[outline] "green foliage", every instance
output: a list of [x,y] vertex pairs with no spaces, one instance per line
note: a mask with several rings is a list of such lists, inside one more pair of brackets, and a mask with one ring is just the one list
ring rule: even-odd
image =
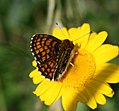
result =
[[[109,32],[109,36],[106,42],[114,44],[119,46],[119,13],[118,15],[119,10],[118,6],[119,2],[118,0],[79,0],[0,0],[0,111],[47,111],[50,109],[41,103],[38,98],[33,95],[32,92],[35,88],[31,80],[28,75],[33,69],[31,63],[33,59],[30,50],[29,45],[30,39],[34,33],[51,33],[52,28],[54,27],[56,22],[67,27],[68,28],[73,26],[78,26],[84,22],[88,22],[92,25],[92,30],[96,31],[105,30]],[[118,111],[119,97],[119,89],[118,85],[112,85],[114,88],[116,93],[113,99],[108,98],[106,106],[100,106],[94,111]],[[92,111],[87,106],[83,104],[79,104],[77,111]],[[119,64],[119,58],[112,61],[114,63]]]

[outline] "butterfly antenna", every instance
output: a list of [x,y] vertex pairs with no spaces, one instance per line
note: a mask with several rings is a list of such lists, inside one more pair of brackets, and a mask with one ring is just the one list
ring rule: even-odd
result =
[[60,30],[65,37],[67,38],[67,37],[62,30],[61,26],[56,22],[56,26],[57,26],[59,30],[60,28]]
[[[73,42],[78,40],[86,36],[87,35],[92,33],[92,31],[89,32],[81,36],[80,37],[80,38],[75,39]],[[88,37],[88,39],[89,39],[89,38]]]

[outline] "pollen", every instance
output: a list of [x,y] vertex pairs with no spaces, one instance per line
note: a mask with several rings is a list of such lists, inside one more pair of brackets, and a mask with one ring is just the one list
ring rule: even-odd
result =
[[[69,87],[77,88],[79,89],[81,88],[87,84],[87,80],[88,81],[92,79],[95,72],[95,63],[92,55],[86,51],[84,50],[80,50],[79,49],[78,54],[74,60],[73,62],[74,66],[71,66],[71,69],[70,67],[66,74],[66,76],[59,81],[62,81],[64,85],[64,86]],[[71,73],[74,72],[73,74]]]

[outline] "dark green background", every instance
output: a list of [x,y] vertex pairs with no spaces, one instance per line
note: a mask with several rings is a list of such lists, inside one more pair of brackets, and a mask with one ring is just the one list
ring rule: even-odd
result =
[[[58,22],[62,24],[68,28],[78,26],[85,22],[90,23],[92,31],[98,32],[102,30],[106,30],[109,34],[108,38],[105,43],[110,43],[115,45],[119,45],[119,0],[0,0],[0,111],[49,111],[48,107],[42,104],[36,96],[31,93],[35,89],[35,85],[33,85],[31,80],[28,75],[33,69],[31,63],[33,59],[29,47],[30,39],[34,33],[51,33],[52,28],[54,27],[56,22]],[[98,105],[98,108],[94,111],[118,111],[119,105],[119,84],[114,85],[112,83],[111,85],[115,91],[115,96],[112,98],[107,98],[107,102],[105,106]],[[77,111],[93,111],[84,104],[79,103]],[[110,61],[119,65],[119,58]]]

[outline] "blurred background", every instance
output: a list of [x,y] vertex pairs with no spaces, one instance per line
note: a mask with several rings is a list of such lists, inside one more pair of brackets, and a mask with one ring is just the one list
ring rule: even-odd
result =
[[[50,33],[55,25],[56,22],[68,28],[72,27],[76,27],[80,25],[85,22],[90,23],[92,31],[98,32],[102,30],[106,30],[109,34],[108,38],[105,43],[110,43],[115,45],[119,45],[119,0],[0,0],[0,111],[62,111],[61,104],[57,103],[49,108],[49,107],[45,106],[42,102],[40,102],[39,98],[32,94],[32,92],[36,86],[32,84],[32,80],[29,77],[29,73],[34,69],[31,64],[33,60],[33,56],[31,54],[29,46],[30,40],[33,34],[38,33]],[[105,106],[98,105],[98,107],[95,111],[118,111],[119,105],[119,84],[114,84],[116,85],[111,84],[115,92],[114,98],[107,98],[107,102]],[[94,111],[86,106],[85,104],[79,103],[76,111]],[[119,57],[110,62],[112,62],[119,65]]]

